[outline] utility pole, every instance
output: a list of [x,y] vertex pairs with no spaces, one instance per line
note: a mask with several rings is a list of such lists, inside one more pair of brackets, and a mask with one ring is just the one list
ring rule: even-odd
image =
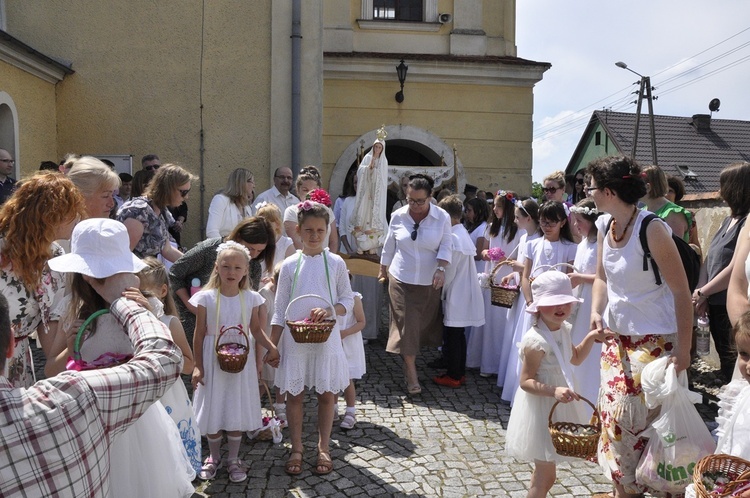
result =
[[647,98],[648,104],[649,119],[650,125],[650,133],[653,164],[658,165],[657,159],[656,140],[654,122],[652,87],[650,81],[650,77],[642,75],[631,69],[623,62],[616,62],[616,66],[629,71],[640,77],[640,87],[638,92],[636,119],[631,157],[634,161],[636,156],[636,150],[637,146],[642,105],[643,100]]

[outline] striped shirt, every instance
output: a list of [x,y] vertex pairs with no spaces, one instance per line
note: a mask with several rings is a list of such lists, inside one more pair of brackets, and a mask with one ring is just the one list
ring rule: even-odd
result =
[[111,312],[129,334],[135,349],[135,357],[125,364],[112,368],[79,372],[67,371],[48,379],[39,381],[29,388],[14,388],[5,378],[0,376],[0,496],[18,496],[101,497],[109,495],[109,446],[113,438],[122,433],[146,411],[178,378],[182,362],[182,356],[164,325],[150,313],[132,301],[121,298],[112,303]]

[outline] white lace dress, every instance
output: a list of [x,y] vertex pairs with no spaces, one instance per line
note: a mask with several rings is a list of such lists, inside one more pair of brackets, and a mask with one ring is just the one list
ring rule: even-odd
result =
[[[292,301],[295,297],[312,294],[323,298],[326,302],[330,302],[329,287],[333,302],[342,304],[348,312],[353,307],[353,296],[345,263],[339,256],[332,254],[327,249],[318,255],[308,256],[299,251],[284,261],[277,285],[274,316],[271,324],[285,327],[279,346],[281,360],[273,383],[283,391],[297,396],[307,388],[315,390],[318,394],[343,391],[349,384],[349,367],[343,348],[338,325],[335,326],[327,341],[323,343],[296,343],[286,324],[285,313],[291,302],[288,316],[292,321],[307,318],[312,308],[325,306],[324,302],[319,299],[308,298]],[[326,263],[327,261],[330,287],[326,283]],[[299,272],[295,283],[295,273],[299,263]]]
[[[575,459],[560,456],[555,451],[548,428],[548,417],[552,407],[556,401],[554,397],[530,394],[518,387],[507,428],[505,448],[506,454],[521,460],[530,462],[536,460],[555,462]],[[551,347],[540,333],[537,327],[533,327],[524,336],[519,347],[522,362],[526,351],[531,350],[543,351],[545,354],[541,361],[536,377],[538,381],[550,386],[568,386],[557,359]],[[553,421],[587,423],[590,417],[590,407],[581,400],[565,404],[561,403],[555,409]],[[551,333],[562,354],[567,354],[563,345],[563,334],[570,334],[570,326],[564,323],[560,330]],[[541,321],[538,327],[546,327]]]

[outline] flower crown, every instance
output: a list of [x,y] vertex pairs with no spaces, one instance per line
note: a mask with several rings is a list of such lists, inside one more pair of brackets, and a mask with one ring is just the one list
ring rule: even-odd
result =
[[[328,193],[323,189],[319,188],[314,190],[307,195],[307,199],[314,202],[322,204],[327,207],[331,207],[331,199]],[[309,210],[309,207],[304,209]]]
[[583,207],[579,207],[574,206],[570,207],[570,212],[577,214],[583,214],[589,216],[596,216],[600,213],[597,208]]
[[239,243],[232,240],[228,240],[218,245],[217,250],[217,254],[219,254],[226,250],[237,250],[243,252],[247,256],[248,260],[252,259],[251,255],[249,251],[246,247]]
[[256,211],[270,204],[268,201],[261,201],[254,206],[256,210]]

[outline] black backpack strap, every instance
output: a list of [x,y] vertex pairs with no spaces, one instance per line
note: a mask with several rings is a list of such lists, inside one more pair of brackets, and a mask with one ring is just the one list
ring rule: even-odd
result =
[[648,246],[647,236],[646,231],[649,224],[652,220],[658,218],[656,214],[650,213],[643,218],[639,233],[639,237],[644,254],[643,259],[643,271],[648,271],[648,261],[651,260],[651,265],[654,273],[656,284],[661,285],[662,283],[657,264],[653,259]]

